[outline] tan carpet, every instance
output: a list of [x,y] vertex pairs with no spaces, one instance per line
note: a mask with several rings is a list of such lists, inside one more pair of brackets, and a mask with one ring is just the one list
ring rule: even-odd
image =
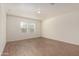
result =
[[19,41],[12,42],[9,42],[7,43],[3,53],[2,55],[5,56],[5,55],[8,56],[64,56],[62,55],[67,56],[73,55],[74,56],[79,56],[79,46],[70,44],[67,43],[54,40],[50,40],[45,38],[36,38],[32,39],[28,39]]

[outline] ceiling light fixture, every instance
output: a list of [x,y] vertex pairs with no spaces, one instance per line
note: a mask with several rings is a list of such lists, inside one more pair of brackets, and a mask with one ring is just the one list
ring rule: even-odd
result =
[[56,3],[50,3],[50,5],[54,5]]
[[40,14],[40,11],[38,11],[36,12]]

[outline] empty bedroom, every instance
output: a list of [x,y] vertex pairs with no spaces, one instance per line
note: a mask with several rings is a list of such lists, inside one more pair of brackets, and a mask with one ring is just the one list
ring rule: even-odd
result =
[[0,3],[0,55],[3,56],[79,56],[79,3]]

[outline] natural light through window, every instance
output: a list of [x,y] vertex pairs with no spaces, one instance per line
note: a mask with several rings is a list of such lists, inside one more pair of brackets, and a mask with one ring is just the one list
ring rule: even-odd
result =
[[34,23],[27,23],[22,21],[21,23],[20,21],[21,32],[25,32],[34,33],[36,30],[36,24]]

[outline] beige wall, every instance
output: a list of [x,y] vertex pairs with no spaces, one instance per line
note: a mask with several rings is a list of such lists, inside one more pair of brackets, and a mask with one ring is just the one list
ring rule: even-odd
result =
[[43,21],[42,26],[43,24],[42,29],[42,36],[48,38],[57,40],[71,43],[76,44],[78,44],[79,46],[79,12],[72,12],[74,13],[70,13],[66,14],[56,17],[48,19]]
[[[41,34],[40,30],[40,25],[41,27],[40,23],[41,24],[39,20],[36,20],[24,18],[13,16],[9,16],[11,15],[7,16],[7,41],[13,41],[26,39],[31,38],[40,37],[40,32]],[[36,32],[34,33],[28,33],[30,32],[25,33],[21,32],[20,27],[20,22],[23,21],[27,23],[35,23],[36,25]]]
[[1,54],[2,53],[6,43],[6,14],[5,13],[3,4],[0,4],[0,56]]

